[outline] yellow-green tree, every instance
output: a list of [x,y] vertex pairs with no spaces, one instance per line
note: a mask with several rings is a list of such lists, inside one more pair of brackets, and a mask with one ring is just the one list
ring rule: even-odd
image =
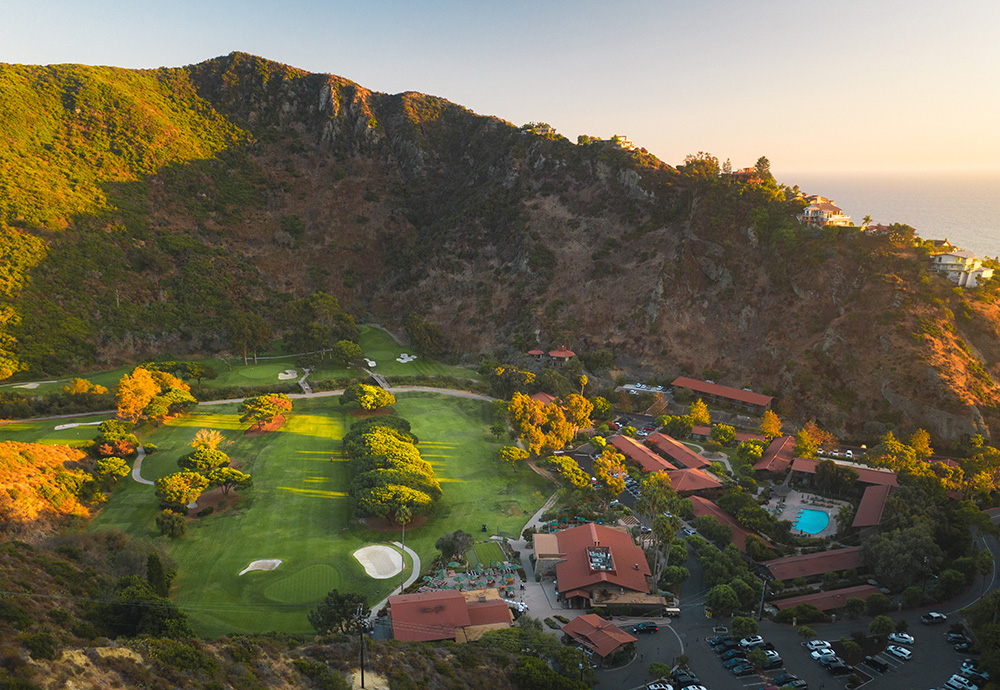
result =
[[160,387],[149,372],[145,368],[138,367],[130,374],[125,374],[115,387],[115,399],[118,418],[133,423],[139,419],[144,409],[160,391]]
[[624,456],[609,448],[605,448],[604,453],[594,461],[593,467],[594,475],[598,478],[597,490],[602,499],[606,503],[620,494],[625,488],[625,479],[628,475],[624,462]]
[[586,428],[590,426],[591,415],[595,406],[581,395],[571,394],[565,398],[565,408],[568,421],[579,428]]
[[699,398],[691,404],[688,415],[694,424],[708,426],[711,422],[709,410],[706,403],[705,403]]
[[212,450],[216,450],[225,439],[224,435],[219,430],[213,429],[200,429],[195,435],[190,445],[195,448],[206,448]]
[[767,410],[763,417],[759,428],[761,433],[765,435],[769,439],[775,438],[781,436],[783,423],[777,415],[772,410]]
[[922,428],[918,428],[909,438],[909,445],[915,452],[916,458],[921,459],[929,458],[934,452],[930,444],[930,436],[928,432]]

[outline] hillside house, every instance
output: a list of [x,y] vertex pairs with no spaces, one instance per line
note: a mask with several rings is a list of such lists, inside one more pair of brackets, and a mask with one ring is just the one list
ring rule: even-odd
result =
[[982,281],[993,276],[993,268],[983,268],[982,263],[973,252],[965,251],[953,251],[932,254],[931,263],[933,269],[942,274],[960,287],[978,287]]
[[731,173],[731,177],[732,181],[744,184],[762,184],[763,180],[754,167],[749,167],[737,170]]
[[808,204],[800,214],[796,216],[800,223],[812,226],[851,226],[852,222],[850,217],[828,199],[817,196],[807,197]]

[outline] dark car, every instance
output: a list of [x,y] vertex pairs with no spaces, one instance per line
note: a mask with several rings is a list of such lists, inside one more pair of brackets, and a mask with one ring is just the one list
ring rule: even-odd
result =
[[764,641],[763,640],[749,645],[745,648],[751,651],[755,649],[774,650],[775,648],[773,643]]
[[797,679],[786,684],[782,687],[787,687],[792,688],[795,690],[808,690],[808,685],[806,681],[799,679]]
[[954,644],[967,641],[967,639],[964,634],[958,633],[946,633],[946,639],[949,644]]
[[887,672],[889,665],[884,661],[867,655],[863,660],[864,664],[882,673]]
[[745,658],[741,657],[733,657],[723,662],[723,666],[728,669],[731,669],[739,665],[743,664],[748,663]]
[[954,649],[959,652],[968,652],[972,649],[972,645],[969,641],[958,642],[952,645]]
[[675,685],[681,688],[691,685],[696,685],[700,683],[699,679],[694,675],[683,669],[676,669],[671,675],[671,679]]
[[743,676],[750,675],[756,673],[755,669],[752,664],[747,663],[743,663],[730,669],[733,674],[737,676]]
[[639,634],[649,634],[658,632],[658,627],[656,623],[649,621],[644,621],[632,627],[632,632]]
[[763,669],[768,670],[780,668],[783,666],[783,661],[780,657],[771,660],[762,667]]
[[717,635],[708,639],[708,643],[712,646],[716,646],[728,641],[733,641],[733,637],[728,635]]
[[774,685],[782,686],[799,679],[796,675],[785,673],[775,677],[773,680]]
[[850,667],[843,663],[836,663],[828,666],[827,669],[832,675],[837,676],[844,675],[851,672],[851,667]]
[[722,654],[729,650],[739,648],[739,643],[733,640],[729,640],[722,643],[714,647],[716,652],[721,655]]
[[723,661],[728,661],[735,658],[747,658],[747,653],[744,649],[734,648],[724,653],[721,657]]

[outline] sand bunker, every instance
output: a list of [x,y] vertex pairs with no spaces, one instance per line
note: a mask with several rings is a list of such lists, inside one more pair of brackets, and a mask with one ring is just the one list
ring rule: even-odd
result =
[[408,363],[417,359],[417,355],[411,355],[406,353],[403,353],[395,360],[400,363]]
[[55,432],[56,431],[73,428],[81,426],[97,426],[101,424],[101,421],[94,421],[96,422],[78,423],[70,423],[58,425],[54,427]]
[[376,367],[376,362],[370,359],[366,358],[365,357],[365,361],[368,367]]
[[275,570],[283,561],[279,559],[265,559],[263,560],[256,560],[251,563],[239,573],[240,576],[250,571],[263,570]]
[[297,371],[294,369],[289,369],[284,372],[277,375],[279,380],[291,380],[297,378]]
[[34,389],[38,388],[42,384],[57,383],[53,380],[51,381],[31,382],[22,384],[14,385],[13,388],[26,389]]
[[386,579],[399,574],[402,569],[402,557],[400,553],[391,547],[379,545],[363,547],[354,552],[354,556],[362,565],[369,576],[375,579]]

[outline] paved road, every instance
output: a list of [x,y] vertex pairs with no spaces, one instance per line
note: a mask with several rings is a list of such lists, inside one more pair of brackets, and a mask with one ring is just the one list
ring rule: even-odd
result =
[[150,485],[154,485],[154,482],[143,478],[141,475],[141,468],[142,462],[146,455],[144,450],[140,444],[136,450],[136,458],[133,465],[131,476],[133,480],[141,484]]

